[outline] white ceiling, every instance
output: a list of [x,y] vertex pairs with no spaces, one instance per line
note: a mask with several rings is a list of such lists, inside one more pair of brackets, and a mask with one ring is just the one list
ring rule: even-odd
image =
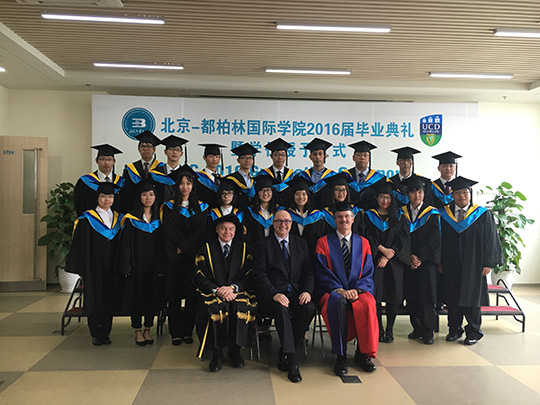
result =
[[[540,1],[485,1],[371,0],[301,1],[297,0],[249,1],[159,0],[155,1],[105,0],[0,0],[0,63],[7,71],[0,74],[0,85],[10,89],[42,89],[103,91],[112,94],[169,96],[222,96],[414,101],[479,101],[540,102],[540,39],[501,38],[493,36],[494,28],[517,28],[540,29]],[[162,26],[72,22],[44,20],[40,16],[42,11],[59,11],[113,15],[153,15],[163,17],[167,22]],[[274,28],[277,21],[325,23],[382,24],[393,26],[390,34],[324,33],[279,31]],[[186,70],[172,73],[104,69],[92,67],[94,61],[126,63],[181,63]],[[347,68],[353,70],[350,76],[338,77],[287,75],[271,75],[263,71],[268,66],[332,68]],[[461,80],[428,78],[429,71],[445,71],[495,73],[514,73],[512,80]],[[91,1],[109,6],[120,3],[122,8],[76,5]]]

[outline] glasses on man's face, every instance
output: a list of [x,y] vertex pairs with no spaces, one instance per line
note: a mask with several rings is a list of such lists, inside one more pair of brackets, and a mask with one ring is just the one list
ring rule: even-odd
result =
[[140,146],[139,144],[139,149],[152,149],[155,147],[151,144],[141,144]]
[[275,223],[279,225],[284,224],[291,224],[292,222],[292,220],[288,219],[283,220],[279,219],[274,220],[274,224]]
[[270,156],[284,158],[287,156],[286,152],[275,152]]
[[97,159],[99,160],[97,161],[104,163],[111,163],[115,161],[115,159],[113,158],[107,157],[109,158],[105,157],[101,157]]
[[470,190],[466,189],[461,189],[463,190],[458,190],[453,192],[454,195],[466,195],[470,194]]
[[252,160],[255,158],[252,156],[240,156],[239,159],[242,160]]
[[182,152],[182,148],[180,147],[171,147],[166,149],[166,150],[173,152]]

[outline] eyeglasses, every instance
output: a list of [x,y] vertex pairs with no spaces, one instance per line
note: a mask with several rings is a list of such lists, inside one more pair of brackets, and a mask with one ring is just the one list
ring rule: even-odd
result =
[[270,188],[261,188],[263,189],[259,190],[259,192],[266,193],[271,193],[272,191],[272,189]]
[[98,160],[99,162],[108,163],[114,162],[115,160],[114,158],[106,157],[99,157]]
[[239,159],[244,160],[252,160],[255,158],[252,156],[240,156]]
[[293,221],[288,219],[286,220],[277,219],[273,221],[275,222],[273,223],[279,224],[277,225],[286,224],[291,224],[292,222]]
[[234,191],[224,191],[220,194],[223,196],[230,196],[234,195]]
[[341,193],[347,193],[347,188],[343,187],[345,188],[336,188],[335,187],[334,192]]
[[139,149],[153,149],[154,147],[154,145],[150,144],[141,144],[140,146],[139,144]]
[[287,156],[287,153],[285,152],[275,152],[271,154],[271,156],[276,157],[281,157],[283,158]]
[[462,189],[462,190],[453,191],[453,194],[456,195],[466,195],[470,194],[470,190],[466,189]]
[[169,147],[171,148],[166,148],[166,150],[173,152],[182,152],[182,148],[180,147]]
[[392,198],[391,196],[385,195],[379,195],[378,197],[377,195],[377,199],[384,200],[388,200],[389,202]]

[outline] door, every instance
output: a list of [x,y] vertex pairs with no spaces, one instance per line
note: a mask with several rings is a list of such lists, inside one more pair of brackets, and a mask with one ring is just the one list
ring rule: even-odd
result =
[[47,184],[47,148],[48,142],[47,138],[27,137],[0,137],[0,208],[1,212],[0,251],[0,291],[13,291],[46,290],[46,248],[37,246],[37,239],[46,232],[46,223],[40,223],[40,219],[46,214]]

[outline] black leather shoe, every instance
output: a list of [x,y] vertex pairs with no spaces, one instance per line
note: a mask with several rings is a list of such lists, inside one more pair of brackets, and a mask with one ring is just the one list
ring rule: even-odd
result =
[[478,340],[476,339],[469,338],[465,338],[464,341],[464,345],[468,345],[471,346],[477,343]]
[[428,336],[423,338],[423,343],[427,345],[433,345],[434,343],[434,338],[430,336]]
[[173,338],[172,341],[172,345],[174,346],[178,346],[182,343],[182,339],[180,338]]
[[379,332],[379,342],[384,342],[384,332]]
[[278,364],[277,368],[281,371],[288,371],[289,365],[289,363],[287,355],[284,354],[282,348],[280,348],[278,352]]
[[421,337],[421,334],[415,330],[414,330],[408,334],[408,339],[417,339]]
[[376,370],[376,367],[369,357],[366,354],[362,353],[358,350],[356,350],[354,358],[355,363],[360,366],[360,368],[364,371],[368,372],[372,372]]
[[100,339],[96,337],[92,337],[92,341],[93,345],[97,346],[101,346],[102,344],[101,340]]
[[446,337],[446,339],[445,340],[449,342],[454,342],[458,340],[461,336],[461,334],[451,334],[449,333]]
[[288,378],[291,382],[295,383],[299,382],[303,379],[302,378],[300,373],[298,364],[293,364],[295,365],[290,365],[288,371]]
[[240,355],[239,353],[229,352],[228,355],[229,359],[230,358],[232,366],[235,368],[243,368],[245,364],[244,360]]
[[183,341],[187,344],[193,344],[194,341],[192,337],[191,336],[187,336],[183,338]]
[[334,368],[334,373],[338,376],[343,376],[347,375],[348,371],[347,360],[346,356],[337,356],[336,361]]
[[384,342],[387,343],[392,343],[394,340],[393,333],[391,332],[386,332],[384,335]]
[[221,356],[215,355],[214,355],[213,359],[210,361],[209,366],[209,371],[212,372],[217,372],[221,370],[223,361]]
[[109,337],[108,336],[101,339],[101,343],[105,345],[110,345],[112,343]]

